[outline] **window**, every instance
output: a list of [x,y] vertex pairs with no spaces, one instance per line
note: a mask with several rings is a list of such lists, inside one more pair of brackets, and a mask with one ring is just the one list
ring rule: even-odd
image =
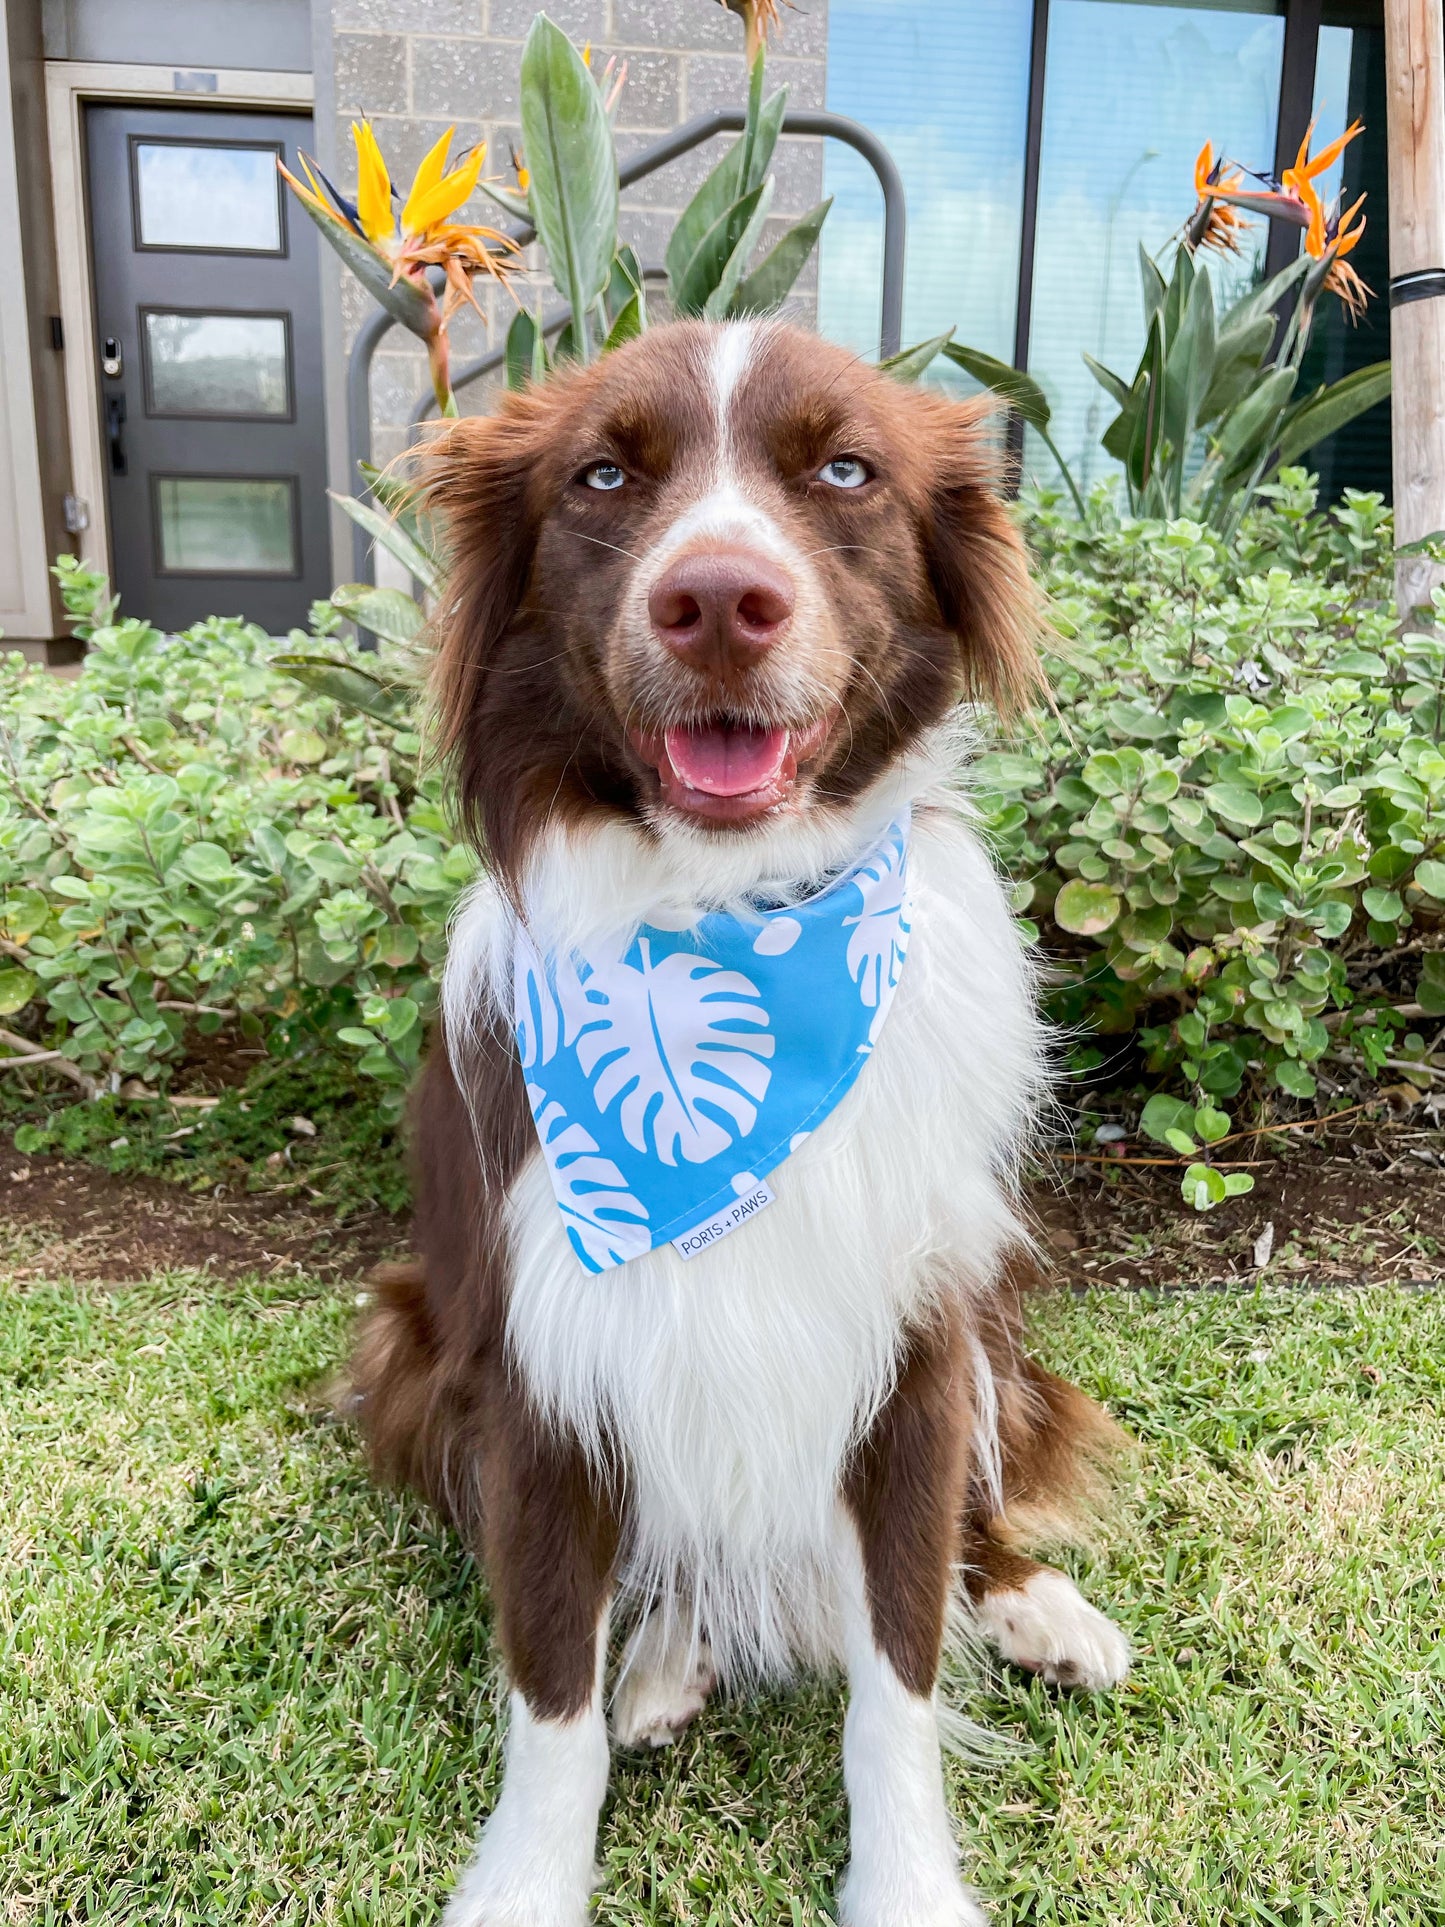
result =
[[283,244],[276,147],[186,143],[137,139],[131,142],[137,246],[215,252],[280,252]]
[[[941,6],[937,0],[830,0],[827,104],[876,130],[900,167],[907,194],[909,224],[904,309],[904,345],[957,326],[959,340],[1012,360],[1021,227],[1032,9],[1026,0],[976,0]],[[871,359],[877,355],[882,257],[881,198],[872,171],[860,157],[830,141],[825,148],[825,191],[835,196],[820,246],[819,317],[821,331]]]

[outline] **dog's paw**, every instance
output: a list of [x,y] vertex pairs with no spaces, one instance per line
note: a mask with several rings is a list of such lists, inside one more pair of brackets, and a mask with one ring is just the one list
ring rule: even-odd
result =
[[461,1873],[443,1914],[442,1927],[587,1927],[590,1918],[589,1901],[595,1877],[595,1869],[584,1879],[569,1878],[558,1868],[527,1868],[517,1864],[505,1850],[498,1852],[484,1837],[475,1858]]
[[612,1736],[619,1746],[629,1749],[660,1748],[673,1743],[703,1708],[715,1682],[709,1649],[703,1644],[686,1664],[666,1652],[657,1657],[640,1652],[619,1683],[612,1711]]
[[951,1870],[942,1880],[911,1874],[893,1880],[866,1879],[855,1863],[844,1877],[838,1896],[838,1919],[841,1927],[989,1927],[988,1916]]
[[1041,1676],[1049,1684],[1100,1692],[1115,1687],[1126,1677],[1132,1660],[1128,1639],[1112,1621],[1088,1603],[1070,1579],[1060,1572],[1044,1567],[1020,1589],[987,1592],[974,1608],[983,1630],[1005,1660]]

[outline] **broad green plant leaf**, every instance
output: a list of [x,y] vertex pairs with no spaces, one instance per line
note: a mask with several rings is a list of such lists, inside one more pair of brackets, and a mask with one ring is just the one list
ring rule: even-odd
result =
[[727,317],[749,261],[756,249],[769,213],[775,189],[774,179],[770,175],[757,191],[755,205],[730,256],[714,288],[704,303],[702,312],[707,319],[717,321]]
[[604,352],[610,352],[643,332],[643,314],[641,297],[635,293],[622,308],[613,322],[603,345]]
[[347,708],[392,726],[405,726],[417,704],[415,688],[373,675],[344,660],[294,653],[275,655],[271,662],[303,685]]
[[428,594],[435,594],[440,586],[441,572],[435,558],[426,552],[399,521],[382,513],[356,498],[328,491],[331,497],[348,517],[361,527],[403,564]]
[[878,370],[906,383],[915,382],[944,349],[951,339],[951,329],[948,334],[940,335],[900,351],[877,364]]
[[425,616],[413,598],[397,588],[379,588],[364,584],[347,584],[336,587],[330,601],[342,614],[362,628],[388,641],[403,645],[413,643],[425,624]]
[[1121,899],[1114,891],[1101,884],[1093,884],[1073,878],[1062,886],[1055,901],[1053,913],[1055,922],[1063,929],[1082,936],[1096,936],[1111,928],[1118,918],[1122,907]]
[[589,309],[608,284],[615,255],[619,195],[617,162],[611,129],[596,81],[565,34],[543,12],[535,19],[524,46],[521,65],[521,127],[530,174],[529,201],[552,276],[572,307],[575,355],[584,362],[593,358],[586,318]]
[[740,282],[730,308],[731,315],[767,314],[776,310],[786,298],[815,248],[832,203],[830,196],[812,210],[784,234],[751,272]]
[[942,350],[945,357],[1004,400],[1029,425],[1040,431],[1047,431],[1051,420],[1051,409],[1043,390],[1031,375],[980,351],[956,343],[944,336]]
[[[673,306],[678,315],[701,316],[734,256],[738,240],[749,225],[766,192],[771,199],[770,182],[765,182],[736,202],[728,205],[705,233],[672,290]],[[738,280],[746,264],[745,259],[739,269]]]
[[1391,392],[1391,363],[1382,361],[1357,370],[1292,406],[1279,429],[1277,462],[1280,467],[1289,467],[1310,449],[1386,398]]

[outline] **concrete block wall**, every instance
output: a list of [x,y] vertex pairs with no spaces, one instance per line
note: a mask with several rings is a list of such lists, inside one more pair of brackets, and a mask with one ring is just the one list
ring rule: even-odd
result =
[[[510,147],[519,140],[518,77],[522,49],[538,0],[332,0],[328,20],[335,123],[317,135],[341,185],[355,181],[349,122],[364,112],[371,117],[388,164],[404,190],[421,154],[454,121],[458,146],[486,139],[488,174],[510,181]],[[746,84],[742,23],[715,0],[549,0],[547,12],[578,44],[591,40],[596,71],[614,54],[629,67],[616,121],[619,155],[623,161],[681,123],[718,107],[744,105]],[[673,222],[726,144],[715,140],[624,192],[622,230],[647,267],[659,266]],[[386,335],[374,362],[372,419],[374,456],[387,461],[406,445],[406,418],[428,384],[421,347],[397,328]],[[784,8],[784,26],[769,57],[769,89],[787,82],[792,107],[822,107],[825,93],[827,0],[806,0],[807,10]],[[772,229],[778,232],[822,198],[822,143],[793,139],[780,142]],[[454,366],[502,344],[514,306],[509,294],[477,282],[477,293],[491,327],[464,313],[452,328]],[[347,348],[371,305],[354,281],[345,276],[340,297]],[[487,395],[480,383],[458,395],[465,408],[485,407]],[[532,249],[525,298],[530,306],[542,281]],[[798,305],[810,313],[812,280],[800,285]],[[474,217],[487,221],[492,204],[478,196]]]

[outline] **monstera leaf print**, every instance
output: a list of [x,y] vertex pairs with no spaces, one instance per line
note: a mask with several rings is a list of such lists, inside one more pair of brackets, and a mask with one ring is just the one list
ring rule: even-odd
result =
[[601,1154],[598,1145],[581,1124],[569,1121],[561,1104],[547,1100],[538,1086],[528,1085],[528,1094],[562,1218],[571,1244],[588,1270],[600,1272],[650,1249],[646,1207],[626,1189],[626,1181],[616,1164]]
[[900,979],[910,929],[906,891],[906,843],[896,829],[850,880],[861,899],[861,910],[843,919],[843,928],[851,930],[846,953],[847,969],[866,1008],[879,1010]]
[[752,1129],[769,1084],[774,1042],[757,988],[746,976],[689,951],[674,951],[654,959],[652,939],[640,936],[624,955],[591,959],[579,979],[586,1016],[576,1033],[575,1050],[601,1113],[617,1102],[623,1134],[635,1150],[652,1152],[663,1164],[706,1163]]
[[557,1051],[561,1031],[561,1016],[559,1001],[550,984],[540,956],[529,937],[519,929],[517,934],[514,961],[514,1024],[522,1067],[527,1070],[549,1063]]

